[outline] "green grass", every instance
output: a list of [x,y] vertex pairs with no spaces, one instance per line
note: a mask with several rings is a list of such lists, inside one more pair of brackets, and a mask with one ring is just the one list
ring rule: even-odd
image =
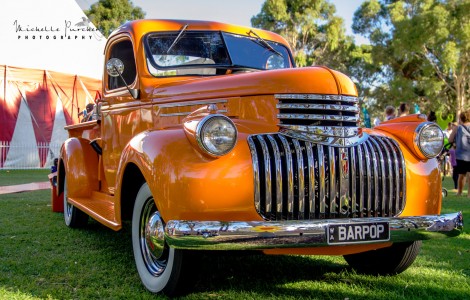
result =
[[[392,277],[379,277],[357,274],[350,269],[342,257],[316,256],[267,256],[236,252],[202,252],[193,257],[188,293],[182,299],[404,299],[470,299],[470,237],[468,227],[464,234],[456,238],[424,241],[421,253],[413,265],[402,274]],[[164,297],[148,293],[141,284],[134,263],[129,229],[114,232],[93,221],[85,229],[75,230],[67,228],[64,224],[62,214],[51,212],[49,190],[5,195],[0,195],[0,299],[159,299]],[[444,200],[443,212],[462,210],[466,219],[470,219],[470,199],[452,196],[452,190]],[[448,187],[450,182],[447,177],[445,183]],[[4,179],[2,172],[0,179],[1,184]]]
[[37,170],[0,170],[0,186],[15,185],[28,183],[49,181],[48,176],[51,170],[45,169],[39,169]]

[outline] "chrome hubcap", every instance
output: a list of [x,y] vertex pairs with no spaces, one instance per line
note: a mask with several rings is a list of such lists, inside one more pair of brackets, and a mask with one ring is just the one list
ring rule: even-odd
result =
[[160,258],[163,253],[164,249],[164,228],[162,220],[161,220],[159,212],[154,212],[150,217],[148,221],[147,225],[145,229],[145,238],[147,246],[151,255],[156,259]]
[[159,213],[152,198],[147,200],[147,201],[142,210],[140,222],[140,246],[145,264],[149,272],[154,276],[159,277],[164,271],[167,264],[169,254],[168,247],[165,247],[164,232],[164,225]]

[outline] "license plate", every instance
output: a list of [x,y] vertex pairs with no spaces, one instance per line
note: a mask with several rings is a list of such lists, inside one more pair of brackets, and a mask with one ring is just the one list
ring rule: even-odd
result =
[[343,244],[352,244],[372,242],[383,241],[389,241],[390,237],[389,222],[376,222],[374,223],[363,223],[341,224],[332,224],[328,225],[326,229],[327,233],[327,238],[328,244],[332,245]]

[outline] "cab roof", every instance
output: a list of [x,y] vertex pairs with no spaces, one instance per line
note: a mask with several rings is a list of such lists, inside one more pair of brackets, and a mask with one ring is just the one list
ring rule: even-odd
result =
[[190,20],[157,19],[145,19],[141,20],[129,21],[119,27],[110,35],[110,39],[114,36],[123,33],[127,33],[133,36],[135,39],[140,38],[150,32],[159,32],[178,31],[188,24],[187,31],[220,31],[249,36],[250,29],[264,39],[280,43],[285,45],[290,49],[289,45],[285,39],[279,35],[275,33],[260,29],[224,23],[210,21]]

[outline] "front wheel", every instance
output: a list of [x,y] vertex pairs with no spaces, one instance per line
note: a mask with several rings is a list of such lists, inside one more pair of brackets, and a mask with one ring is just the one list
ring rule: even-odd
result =
[[183,251],[169,247],[165,241],[164,236],[164,223],[156,206],[147,183],[144,183],[140,189],[137,195],[134,207],[132,221],[132,240],[134,256],[138,272],[142,282],[148,290],[155,293],[162,292],[167,295],[172,295],[176,294],[179,283],[183,260]]
[[415,242],[395,243],[389,247],[355,254],[345,255],[344,257],[348,264],[354,269],[362,273],[378,275],[395,275],[403,272],[413,263],[419,253],[422,242],[420,241],[413,241]]

